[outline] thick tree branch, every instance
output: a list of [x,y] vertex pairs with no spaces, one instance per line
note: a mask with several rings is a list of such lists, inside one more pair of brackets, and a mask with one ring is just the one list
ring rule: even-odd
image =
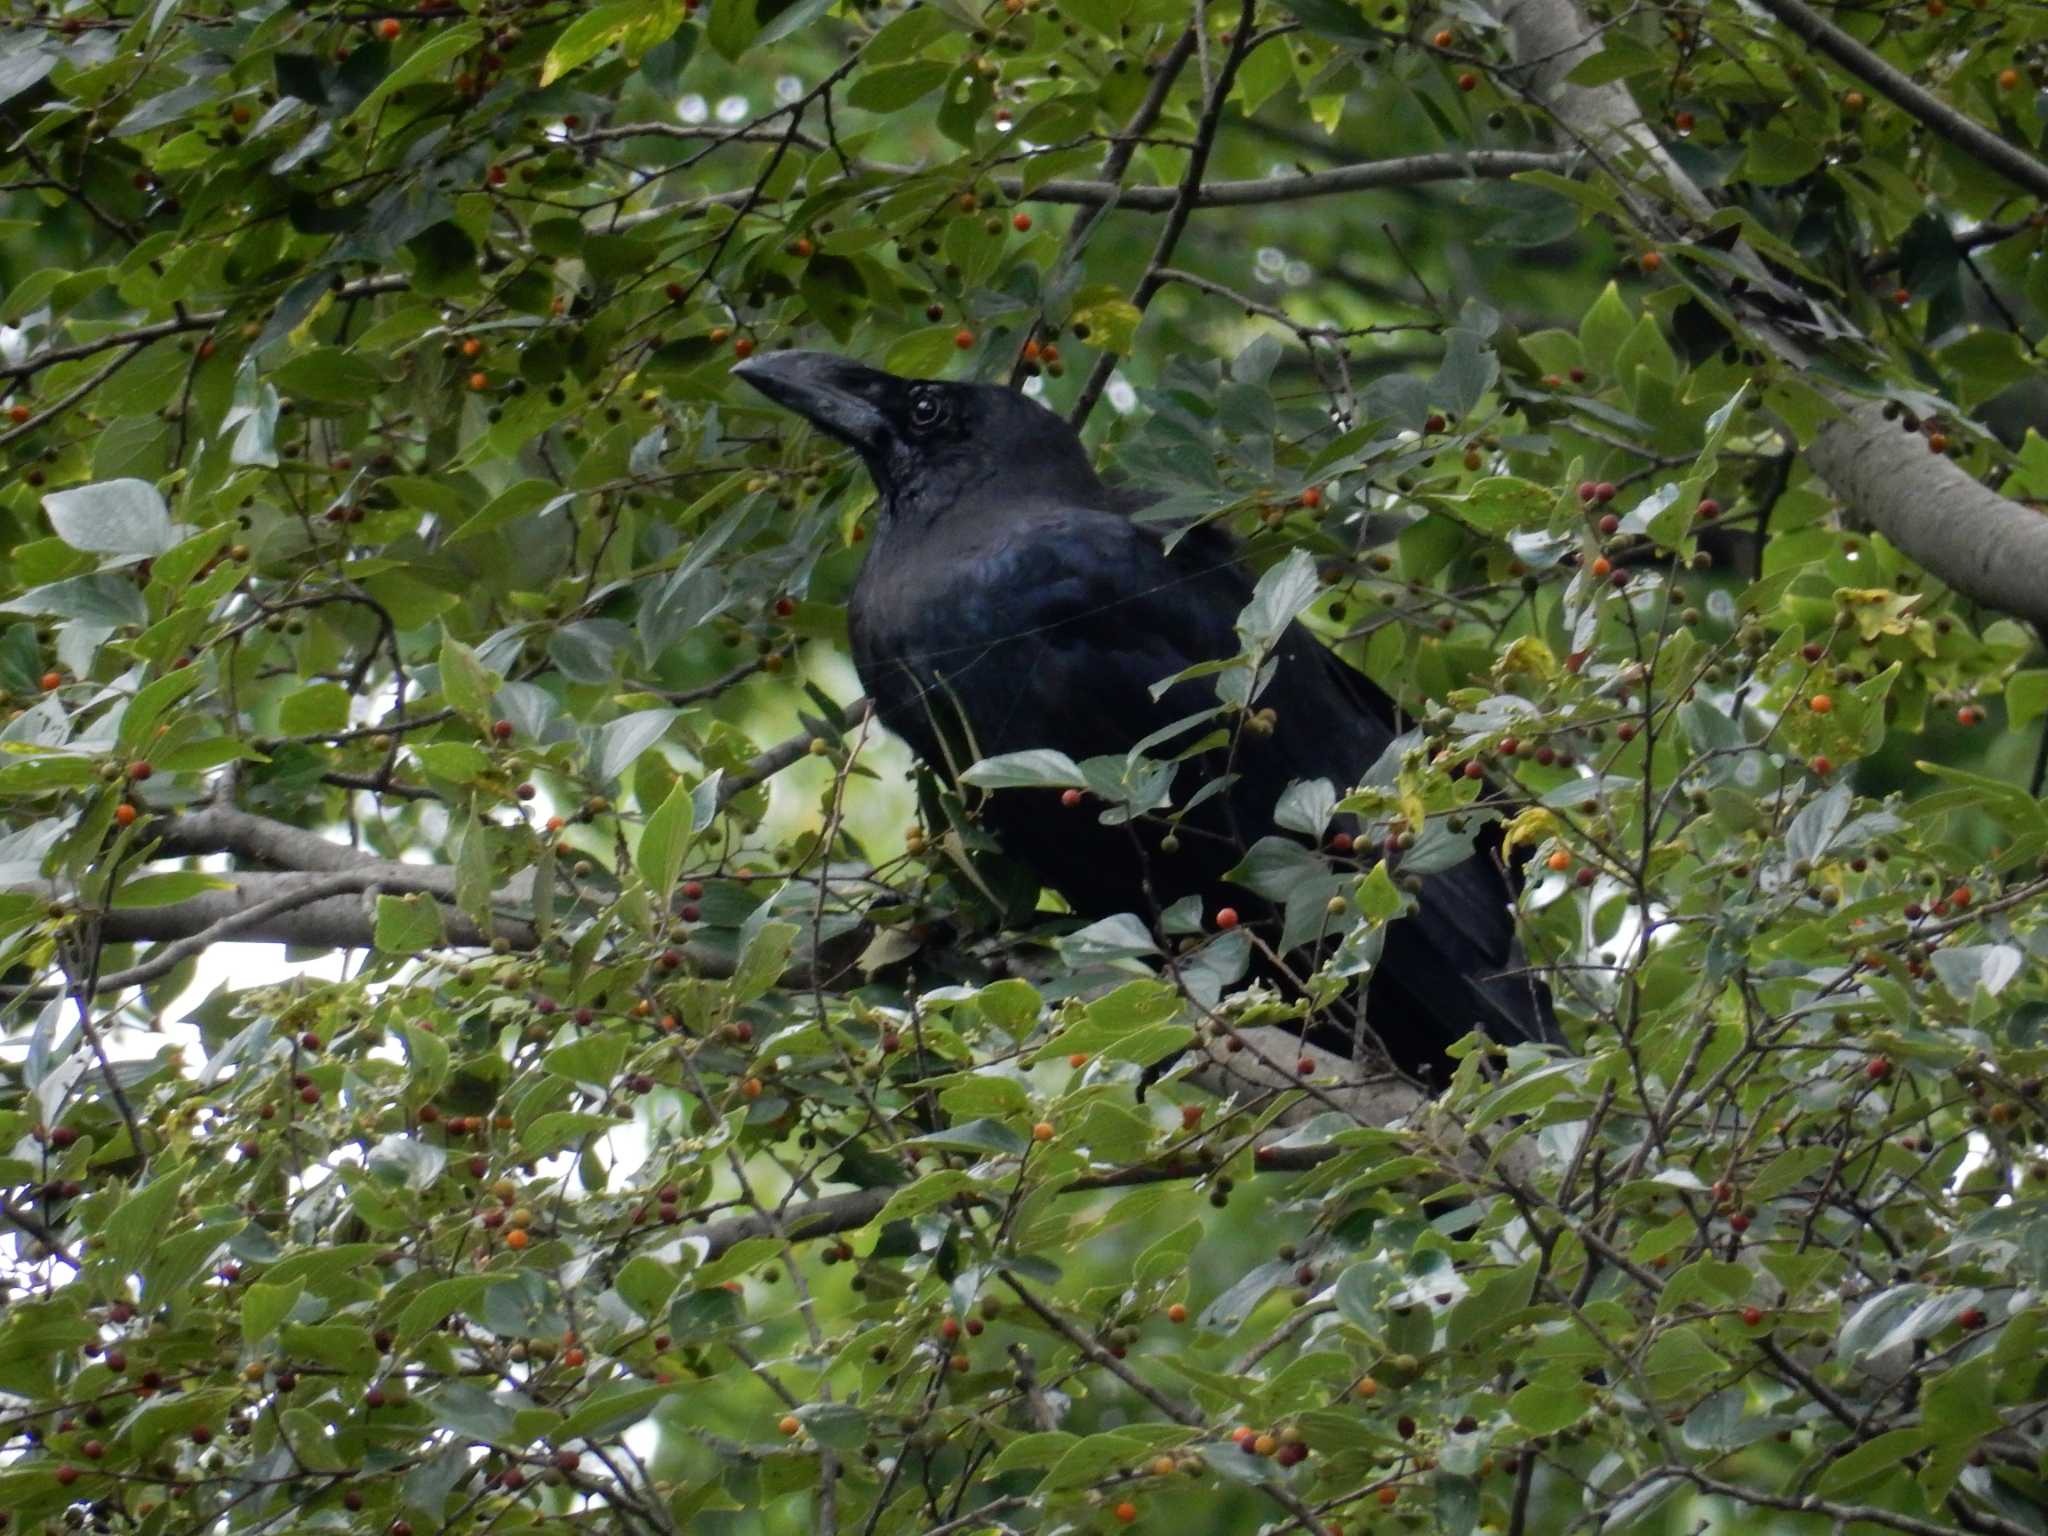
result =
[[1797,0],[1755,0],[1790,31],[1890,99],[1945,140],[2000,175],[2041,198],[2048,199],[2048,164],[1994,133],[1923,88],[1871,50]]
[[1869,401],[1851,405],[1845,417],[1822,432],[1808,448],[1807,460],[1858,517],[1951,587],[1974,602],[2048,626],[2048,518],[1985,487],[1941,455],[1930,452],[1926,438],[1885,419],[1883,406]]
[[[1807,445],[1807,460],[1854,517],[1889,539],[1971,602],[2048,623],[2048,520],[1991,491],[1949,460],[1928,451],[1924,440],[1884,420],[1881,407],[1864,397],[1822,382],[1818,385],[1844,414]],[[1492,0],[1497,14],[1508,24],[1522,75],[1568,131],[1595,145],[1655,143],[1626,92],[1616,85],[1585,90],[1564,81],[1569,69],[1598,49],[1598,35],[1571,0]],[[1803,368],[1809,359],[1805,342],[1769,315],[1743,305],[1752,334],[1785,364]],[[1654,159],[1675,200],[1696,216],[1711,203],[1659,149]],[[1796,0],[1764,0],[1775,15],[1799,7]],[[1639,204],[1642,196],[1624,186],[1621,190]]]

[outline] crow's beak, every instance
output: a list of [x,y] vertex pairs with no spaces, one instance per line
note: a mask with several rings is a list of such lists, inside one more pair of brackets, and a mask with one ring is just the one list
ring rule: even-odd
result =
[[879,403],[897,381],[890,375],[828,353],[809,351],[780,351],[752,357],[736,365],[732,372],[776,403],[804,417],[816,427],[866,453],[878,447],[886,434],[886,418]]

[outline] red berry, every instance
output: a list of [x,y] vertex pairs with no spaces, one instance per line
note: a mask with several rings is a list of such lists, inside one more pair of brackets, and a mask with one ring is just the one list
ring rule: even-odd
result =
[[1297,1074],[1304,1077],[1313,1076],[1316,1070],[1316,1064],[1313,1058],[1303,1055],[1297,1062]]
[[1763,1319],[1763,1313],[1761,1309],[1753,1305],[1744,1309],[1742,1316],[1745,1325],[1753,1328],[1759,1325]]
[[1022,212],[1018,212],[1013,216],[1012,225],[1019,232],[1028,232],[1032,226],[1032,220],[1029,214]]
[[1483,777],[1484,770],[1481,764],[1476,760],[1472,760],[1465,763],[1461,771],[1464,777],[1468,779],[1478,779]]
[[509,720],[499,719],[494,722],[491,728],[491,732],[494,738],[501,741],[509,740],[514,734],[514,726]]
[[1809,765],[1811,772],[1817,777],[1827,777],[1832,773],[1834,766],[1829,758],[1825,754],[1813,756]]
[[1731,1230],[1740,1233],[1746,1231],[1750,1224],[1750,1219],[1744,1212],[1736,1211],[1730,1215],[1728,1219]]
[[1457,80],[1458,89],[1464,92],[1471,92],[1477,89],[1479,82],[1477,75],[1470,72],[1460,73]]
[[1704,498],[1698,503],[1697,514],[1700,519],[1710,521],[1718,518],[1722,509],[1718,501],[1711,498]]
[[1218,929],[1227,931],[1235,928],[1239,924],[1240,918],[1236,909],[1231,907],[1223,907],[1218,910],[1215,916],[1215,923]]
[[1081,789],[1069,787],[1062,792],[1060,798],[1062,805],[1067,808],[1073,808],[1079,806],[1082,802],[1084,797]]
[[956,347],[962,350],[966,350],[972,347],[975,341],[974,335],[970,330],[963,328],[956,332],[953,339]]
[[1612,482],[1602,482],[1596,483],[1594,500],[1600,504],[1604,504],[1612,501],[1618,493],[1616,485]]
[[402,28],[401,24],[396,18],[386,18],[377,23],[377,35],[386,42],[396,41],[401,34]]
[[1616,515],[1609,513],[1601,517],[1598,524],[1599,533],[1610,536],[1619,531],[1620,521]]
[[1869,1061],[1864,1070],[1867,1077],[1874,1081],[1881,1081],[1890,1075],[1891,1065],[1887,1058],[1877,1057]]
[[44,673],[40,680],[42,688],[46,691],[55,690],[63,685],[63,675],[55,670]]
[[1958,910],[1968,909],[1973,900],[1973,894],[1968,886],[1960,886],[1951,892],[1948,898],[1950,904]]
[[1959,1314],[1957,1320],[1960,1325],[1967,1329],[1974,1329],[1981,1328],[1987,1320],[1985,1313],[1979,1308],[1973,1306],[1966,1309]]
[[1431,414],[1425,421],[1425,431],[1432,435],[1441,433],[1446,430],[1447,423],[1446,418],[1440,414]]

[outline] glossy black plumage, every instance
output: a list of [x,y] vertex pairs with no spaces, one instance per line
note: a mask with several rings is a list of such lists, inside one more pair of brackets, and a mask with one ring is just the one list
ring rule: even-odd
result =
[[[1156,730],[1215,706],[1214,680],[1187,679],[1154,701],[1151,686],[1197,663],[1239,654],[1236,622],[1254,588],[1227,536],[1200,529],[1167,548],[1159,530],[1131,519],[1140,502],[1103,484],[1067,423],[1024,396],[998,387],[903,380],[827,354],[780,352],[739,367],[748,383],[858,449],[880,488],[883,512],[849,606],[853,657],[883,723],[949,776],[980,758],[1050,746],[1077,760],[1122,753]],[[1327,778],[1343,793],[1397,736],[1393,701],[1296,623],[1282,634],[1274,674],[1255,704],[1275,714],[1270,735],[1242,734],[1233,757],[1214,752],[1181,767],[1173,800],[1184,805],[1208,775],[1234,770],[1237,779],[1183,819],[1176,852],[1161,852],[1162,823],[1104,826],[1091,811],[1062,806],[1056,790],[1005,789],[990,795],[983,814],[1005,849],[1088,918],[1132,911],[1149,920],[1190,893],[1212,914],[1226,903],[1251,914],[1265,908],[1222,878],[1254,841],[1273,832],[1274,805],[1291,782]],[[1368,989],[1367,1022],[1398,1064],[1419,1072],[1476,1025],[1501,1040],[1556,1038],[1543,991],[1519,975],[1507,880],[1484,852],[1429,877],[1416,912],[1393,925]]]

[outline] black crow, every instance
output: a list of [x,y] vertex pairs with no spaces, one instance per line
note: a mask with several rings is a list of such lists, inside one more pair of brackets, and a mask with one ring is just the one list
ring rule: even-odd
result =
[[[1181,898],[1199,896],[1208,921],[1227,905],[1277,935],[1270,908],[1224,879],[1257,840],[1274,835],[1276,803],[1293,782],[1326,779],[1343,795],[1375,764],[1399,730],[1393,700],[1295,622],[1277,636],[1268,681],[1245,712],[1219,710],[1216,676],[1183,679],[1155,699],[1153,686],[1196,665],[1240,656],[1239,618],[1255,588],[1227,534],[1200,527],[1175,540],[1132,516],[1146,501],[1104,484],[1078,435],[1058,415],[1007,387],[904,379],[828,354],[787,350],[746,360],[734,371],[750,385],[858,451],[881,493],[877,528],[849,604],[852,654],[881,721],[944,777],[994,756],[1050,747],[1077,761],[1119,755],[1163,730],[1162,758],[1213,739],[1177,772],[1171,808],[1112,825],[1053,788],[1004,788],[990,793],[980,812],[1004,849],[1087,918],[1132,912],[1151,923]],[[1508,880],[1487,851],[1460,857],[1424,881],[1416,910],[1391,925],[1367,990],[1365,1020],[1397,1065],[1422,1074],[1441,1064],[1443,1048],[1477,1026],[1501,1041],[1557,1039],[1544,990],[1519,970]],[[1208,714],[1176,735],[1169,727]]]

